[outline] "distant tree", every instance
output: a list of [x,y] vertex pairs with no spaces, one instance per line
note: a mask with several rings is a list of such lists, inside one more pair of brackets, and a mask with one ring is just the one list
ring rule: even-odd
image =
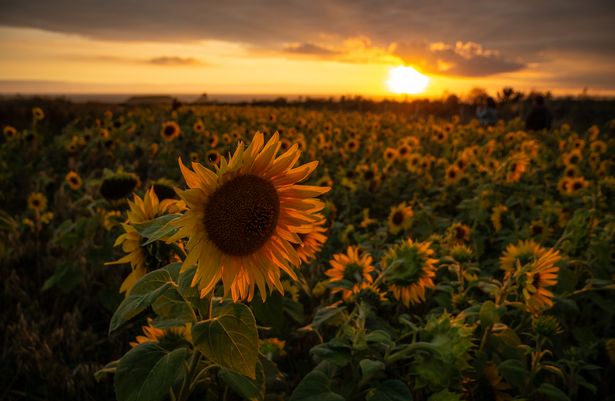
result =
[[525,95],[521,92],[516,90],[512,87],[505,87],[497,93],[498,100],[502,103],[516,103],[522,100]]
[[476,87],[470,90],[470,91],[467,95],[467,99],[469,103],[474,104],[479,104],[483,102],[488,96],[486,89]]

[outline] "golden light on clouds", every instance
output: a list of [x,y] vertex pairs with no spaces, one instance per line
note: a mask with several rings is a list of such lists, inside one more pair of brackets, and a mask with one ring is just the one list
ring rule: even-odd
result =
[[430,80],[426,75],[422,74],[412,67],[408,66],[399,66],[390,68],[389,73],[389,77],[386,83],[390,91],[396,94],[419,94],[425,92]]

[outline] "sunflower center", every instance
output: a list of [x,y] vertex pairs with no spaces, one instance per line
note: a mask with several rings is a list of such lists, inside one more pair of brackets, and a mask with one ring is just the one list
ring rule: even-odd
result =
[[167,136],[172,136],[175,132],[175,128],[171,125],[167,125],[164,129],[164,135]]
[[400,211],[396,211],[398,212],[395,212],[392,218],[392,221],[394,225],[398,226],[402,224],[404,220],[404,216],[402,212]]
[[205,228],[209,238],[221,251],[229,255],[240,256],[250,255],[259,249],[267,242],[274,232],[277,223],[280,210],[280,203],[277,191],[270,181],[254,175],[241,175],[229,181],[216,190],[210,197],[205,208]]
[[362,277],[363,270],[363,266],[353,262],[346,265],[344,269],[343,275],[343,279],[348,281],[355,282],[360,282]]

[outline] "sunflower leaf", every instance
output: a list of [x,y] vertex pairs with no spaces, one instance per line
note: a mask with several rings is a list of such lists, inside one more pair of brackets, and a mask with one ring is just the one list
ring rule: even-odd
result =
[[255,400],[260,401],[264,400],[265,392],[265,373],[262,365],[259,361],[256,366],[256,379],[254,380],[248,378],[242,375],[240,375],[231,370],[224,368],[220,369],[218,376],[234,391],[241,396],[249,400]]
[[331,391],[329,379],[323,372],[314,370],[307,374],[301,381],[290,396],[289,401],[343,401],[346,399],[338,394]]
[[180,214],[169,214],[160,216],[149,221],[132,225],[142,237],[149,239],[144,243],[140,245],[144,246],[150,244],[156,241],[161,240],[170,236],[177,232],[178,228],[170,224],[173,221],[182,216]]
[[411,392],[403,381],[391,379],[392,380],[387,380],[381,383],[375,388],[369,391],[366,399],[369,401],[409,401],[413,400]]
[[240,303],[226,305],[220,309],[215,318],[197,323],[192,330],[193,343],[197,349],[213,362],[250,378],[256,380],[256,367],[258,356],[258,334],[255,319],[251,311],[247,306]]
[[184,371],[182,367],[188,352],[187,348],[179,348],[170,352],[153,343],[146,343],[138,346],[127,352],[120,360],[117,366],[114,381],[116,396],[119,401],[156,401],[163,400],[168,393],[169,389]]
[[153,303],[166,289],[171,287],[172,280],[167,270],[159,269],[147,274],[138,280],[128,295],[120,304],[111,318],[109,333],[113,332],[123,324],[141,312]]

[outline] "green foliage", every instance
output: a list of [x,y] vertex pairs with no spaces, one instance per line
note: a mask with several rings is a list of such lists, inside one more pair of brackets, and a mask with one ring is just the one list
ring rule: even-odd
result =
[[195,347],[213,362],[255,380],[258,355],[258,334],[254,317],[250,309],[242,304],[229,304],[220,309],[217,315],[211,319],[196,323],[192,329],[192,335]]
[[306,375],[301,381],[291,395],[288,401],[343,401],[346,399],[330,389],[330,382],[327,376],[322,372],[315,370]]
[[119,361],[115,375],[115,389],[119,401],[159,401],[165,399],[171,387],[183,373],[183,364],[188,353],[187,348],[180,348],[170,351],[163,349],[155,344],[148,343],[137,346],[124,355]]

